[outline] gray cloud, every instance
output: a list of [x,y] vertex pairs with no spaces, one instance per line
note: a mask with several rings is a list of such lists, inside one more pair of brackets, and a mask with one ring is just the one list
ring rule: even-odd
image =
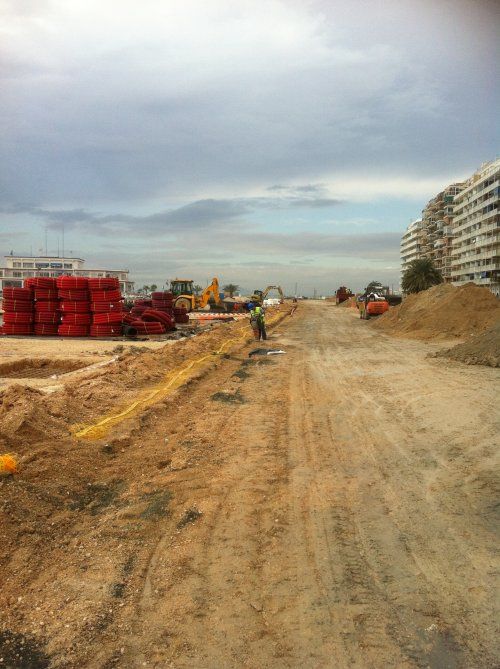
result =
[[92,226],[93,230],[102,234],[114,234],[117,227],[133,235],[150,234],[162,234],[181,230],[185,232],[191,229],[222,226],[229,221],[235,226],[238,219],[259,209],[270,210],[293,208],[323,208],[335,206],[341,203],[339,199],[320,197],[297,198],[291,195],[276,197],[237,198],[224,200],[208,199],[196,201],[177,208],[143,216],[118,213],[105,215],[92,212],[82,208],[63,210],[54,210],[28,205],[9,205],[0,207],[0,213],[16,215],[27,214],[47,222],[50,229],[59,230],[64,225],[66,229],[81,229],[88,225]]
[[[12,22],[16,29],[3,45],[2,164],[0,175],[7,203],[30,199],[48,205],[71,201],[80,205],[184,195],[196,188],[206,193],[236,183],[241,194],[259,184],[322,179],[329,175],[388,172],[415,175],[468,171],[490,156],[495,137],[495,26],[492,3],[460,0],[432,3],[421,0],[389,0],[381,7],[360,0],[300,3],[256,3],[239,8],[222,0],[186,4],[170,17],[170,3],[152,2],[142,11],[128,13],[129,1],[116,13],[116,4],[89,0],[77,27],[74,19],[80,3],[4,3],[4,23]],[[280,24],[282,31],[270,31],[273,20]],[[58,26],[54,33],[46,25]]]

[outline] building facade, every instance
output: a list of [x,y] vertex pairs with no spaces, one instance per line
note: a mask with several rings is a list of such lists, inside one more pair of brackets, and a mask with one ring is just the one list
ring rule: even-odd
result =
[[421,244],[423,229],[423,223],[422,219],[418,219],[410,223],[402,237],[400,246],[401,268],[402,275],[406,270],[411,262],[421,256]]
[[4,262],[0,270],[0,298],[4,287],[22,287],[24,279],[31,277],[57,277],[63,275],[68,275],[97,278],[110,277],[118,278],[122,294],[127,295],[134,292],[134,282],[129,280],[129,270],[86,269],[84,259],[76,258],[15,256],[10,255],[4,257]]
[[451,268],[452,244],[454,236],[454,197],[465,187],[461,182],[450,185],[429,201],[422,213],[422,220],[421,257],[429,257],[441,272],[445,282],[451,282]]
[[488,287],[496,295],[500,295],[500,229],[499,216],[500,186],[500,160],[485,164],[465,182],[451,184],[429,201],[422,212],[422,219],[410,224],[401,238],[401,269],[403,274],[411,260],[426,257],[430,258],[441,272],[445,281],[458,285],[471,281]]
[[500,192],[500,159],[486,164],[467,180],[464,189],[454,197],[455,233],[452,248],[452,280],[455,285],[461,285],[470,281],[487,286],[495,295],[500,295],[500,219],[499,214]]

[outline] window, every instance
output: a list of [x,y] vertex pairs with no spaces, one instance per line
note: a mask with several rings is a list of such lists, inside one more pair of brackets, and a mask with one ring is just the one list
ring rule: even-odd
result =
[[21,268],[22,265],[21,262],[14,261],[13,263],[13,267],[16,268]]
[[34,266],[35,265],[31,262],[23,262],[23,268],[33,268]]
[[71,269],[73,268],[73,264],[71,263],[64,263],[64,268],[67,269]]

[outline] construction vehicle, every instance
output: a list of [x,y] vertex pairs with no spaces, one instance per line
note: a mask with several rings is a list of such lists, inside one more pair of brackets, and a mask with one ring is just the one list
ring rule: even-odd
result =
[[389,309],[389,304],[385,297],[373,292],[366,293],[357,297],[356,303],[359,310],[361,319],[369,320],[372,317],[381,315]]
[[254,292],[250,299],[253,303],[262,304],[271,290],[277,290],[280,296],[280,304],[284,303],[284,294],[281,286],[269,285],[263,291],[259,290],[254,290]]
[[196,294],[194,288],[194,281],[186,279],[175,279],[170,282],[170,289],[174,296],[174,307],[179,308],[183,307],[189,312],[198,309],[204,309],[209,303],[214,306],[220,309],[224,308],[219,292],[219,284],[218,280],[215,276],[210,283],[202,292],[200,296]]
[[340,304],[343,302],[347,301],[353,295],[352,291],[344,286],[342,286],[337,289],[335,296],[336,296],[336,304]]
[[402,298],[400,295],[396,295],[390,291],[389,286],[384,286],[377,282],[372,282],[365,290],[366,293],[375,293],[378,297],[383,298],[388,302],[389,306],[396,306],[402,302]]

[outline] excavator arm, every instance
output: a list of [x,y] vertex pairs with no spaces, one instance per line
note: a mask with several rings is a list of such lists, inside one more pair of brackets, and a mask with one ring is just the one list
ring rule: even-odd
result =
[[218,279],[214,276],[210,285],[205,288],[200,297],[198,304],[198,308],[204,308],[208,303],[212,296],[216,305],[220,305],[221,301],[219,291],[219,284]]
[[263,292],[261,297],[262,301],[264,301],[271,290],[277,290],[280,296],[280,303],[284,303],[284,294],[282,289],[281,286],[277,286],[272,285],[268,286],[267,286]]

